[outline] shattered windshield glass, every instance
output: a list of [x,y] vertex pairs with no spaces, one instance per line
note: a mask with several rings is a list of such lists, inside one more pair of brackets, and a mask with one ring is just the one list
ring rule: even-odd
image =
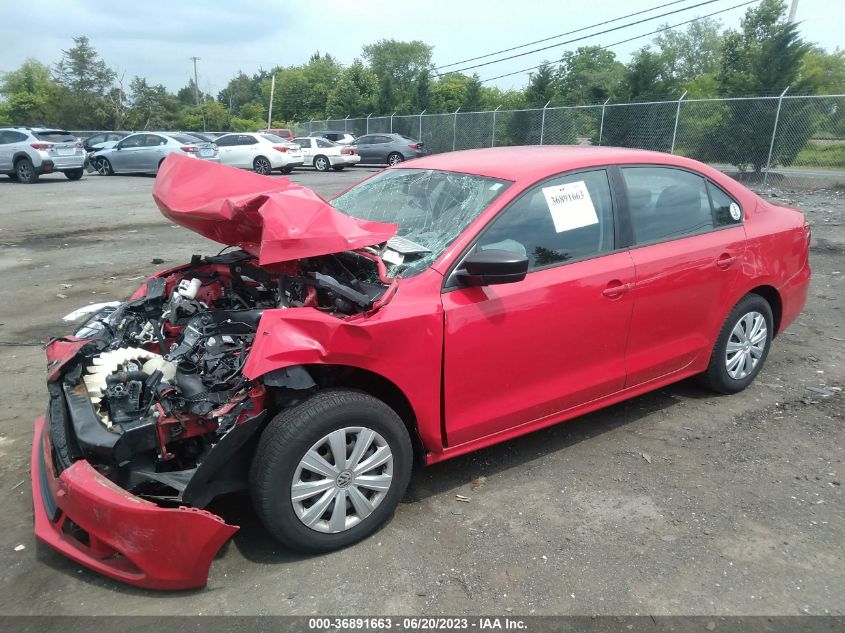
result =
[[398,224],[398,237],[389,241],[382,256],[394,276],[410,277],[426,269],[456,239],[459,234],[512,183],[506,181],[482,176],[435,170],[403,169],[391,169],[380,173],[331,201],[332,205],[351,216],[368,220]]

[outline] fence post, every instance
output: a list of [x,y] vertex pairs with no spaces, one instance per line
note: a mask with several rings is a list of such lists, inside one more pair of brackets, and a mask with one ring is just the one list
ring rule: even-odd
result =
[[773,129],[767,161],[763,184],[766,185],[771,164],[772,156],[778,125],[780,112],[783,98],[789,89],[788,85],[781,94],[779,98]]
[[309,120],[309,136],[313,131],[313,119],[311,120]]
[[497,113],[501,106],[500,104],[493,112],[492,136],[491,141],[491,147],[495,147],[495,141],[496,121],[496,117]]
[[605,112],[606,106],[610,99],[609,97],[602,105],[600,127],[598,139],[598,145],[601,145],[603,132],[603,127],[605,116]]
[[546,111],[550,103],[550,99],[543,108],[541,123],[540,145],[543,145],[544,139],[544,127],[545,123]]
[[679,99],[677,105],[676,115],[670,152],[670,154],[674,154],[675,145],[678,126],[681,103],[683,99],[687,94],[687,91],[685,90]]
[[428,111],[426,107],[419,115],[419,136],[418,140],[422,142],[422,118],[426,111]]
[[455,151],[456,147],[456,130],[457,114],[461,108],[460,109],[460,105],[453,114],[453,138],[452,151]]
[[395,111],[391,114],[390,119],[390,133],[393,133],[393,120],[396,113]]
[[366,133],[369,134],[369,120],[372,114],[373,113],[369,113],[366,118]]
[[344,131],[347,132],[348,132],[348,120],[350,117],[350,115],[347,115],[344,120]]

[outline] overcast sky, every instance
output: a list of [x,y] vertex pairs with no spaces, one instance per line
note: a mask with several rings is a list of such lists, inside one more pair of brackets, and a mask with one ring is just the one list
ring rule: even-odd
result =
[[[194,71],[189,56],[199,56],[199,88],[215,95],[239,69],[249,74],[260,68],[304,63],[314,51],[329,52],[346,65],[361,55],[361,46],[385,38],[404,40],[420,39],[434,46],[434,63],[438,66],[559,34],[662,4],[669,0],[463,0],[430,0],[413,2],[398,0],[318,0],[307,2],[256,0],[152,0],[108,3],[85,0],[57,0],[39,3],[24,3],[0,1],[0,72],[14,69],[30,56],[50,65],[58,61],[74,35],[86,35],[109,65],[125,75],[127,84],[137,74],[174,91],[185,85]],[[673,24],[738,4],[744,0],[719,0],[711,4],[629,28],[470,71],[484,79],[559,58],[563,51],[583,45],[605,45],[654,30],[664,23]],[[797,16],[803,37],[830,50],[844,45],[845,0],[799,0]],[[623,63],[632,52],[649,41],[650,37],[611,48]],[[523,87],[528,76],[524,73],[491,82],[502,88]],[[735,27],[744,13],[746,6],[718,16],[724,26]],[[632,19],[636,20],[695,4],[703,0],[691,0]],[[583,34],[557,39],[561,42]]]

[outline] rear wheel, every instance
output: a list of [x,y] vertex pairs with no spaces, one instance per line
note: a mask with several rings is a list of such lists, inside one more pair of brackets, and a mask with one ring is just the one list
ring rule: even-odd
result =
[[363,393],[343,390],[330,390],[318,393],[302,403],[278,414],[268,425],[261,437],[250,474],[252,498],[258,515],[270,533],[287,547],[306,552],[323,552],[341,548],[363,539],[379,529],[394,511],[406,489],[410,476],[413,457],[410,438],[403,422],[395,412],[382,401]]
[[314,166],[317,171],[325,172],[328,171],[331,166],[330,162],[326,156],[319,155],[314,158]]
[[394,152],[389,154],[387,158],[387,164],[392,166],[404,161],[404,156],[398,152]]
[[255,172],[261,175],[268,175],[272,172],[272,167],[270,161],[266,157],[261,156],[254,158],[253,164],[253,168]]
[[18,181],[25,184],[30,184],[35,183],[38,179],[38,175],[30,159],[28,158],[20,158],[15,165],[15,174]]
[[94,166],[99,175],[108,176],[115,174],[114,173],[112,166],[109,160],[103,157],[95,159]]
[[84,171],[81,167],[80,169],[67,170],[67,171],[63,172],[67,179],[74,181],[82,178]]
[[708,369],[702,376],[704,383],[718,393],[731,394],[741,391],[751,384],[762,368],[769,352],[773,335],[773,321],[771,307],[763,297],[755,294],[748,294],[735,306],[724,322],[712,351]]

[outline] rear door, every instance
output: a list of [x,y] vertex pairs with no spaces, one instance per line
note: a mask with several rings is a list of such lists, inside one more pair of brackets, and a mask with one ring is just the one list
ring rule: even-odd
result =
[[728,305],[738,278],[741,256],[745,246],[745,234],[740,206],[717,186],[699,174],[681,169],[661,166],[629,166],[621,169],[630,209],[634,243],[631,253],[636,270],[633,313],[627,355],[628,373],[627,386],[636,386],[682,371],[703,355],[709,355],[714,341],[714,333],[732,306]]
[[6,171],[11,172],[13,168],[13,158],[15,150],[19,147],[19,143],[27,140],[27,135],[13,130],[0,130],[0,171]]
[[302,153],[304,165],[313,165],[314,151],[312,148],[313,138],[310,137],[306,138],[295,138],[293,142],[300,145]]
[[444,398],[447,444],[453,446],[545,418],[622,389],[626,377],[625,354],[632,303],[628,289],[634,285],[634,267],[628,250],[616,247],[613,196],[606,169],[591,170],[558,176],[533,186],[507,207],[481,233],[474,248],[510,250],[529,257],[529,272],[522,282],[481,287],[447,287],[441,296],[445,314],[444,353]]
[[232,166],[235,166],[234,148],[237,141],[238,136],[234,134],[228,134],[217,139],[216,143],[218,147],[218,154],[221,163]]
[[166,147],[169,140],[162,136],[154,134],[146,134],[141,148],[136,152],[137,162],[135,169],[146,172],[152,172],[157,171],[159,162],[166,156]]

